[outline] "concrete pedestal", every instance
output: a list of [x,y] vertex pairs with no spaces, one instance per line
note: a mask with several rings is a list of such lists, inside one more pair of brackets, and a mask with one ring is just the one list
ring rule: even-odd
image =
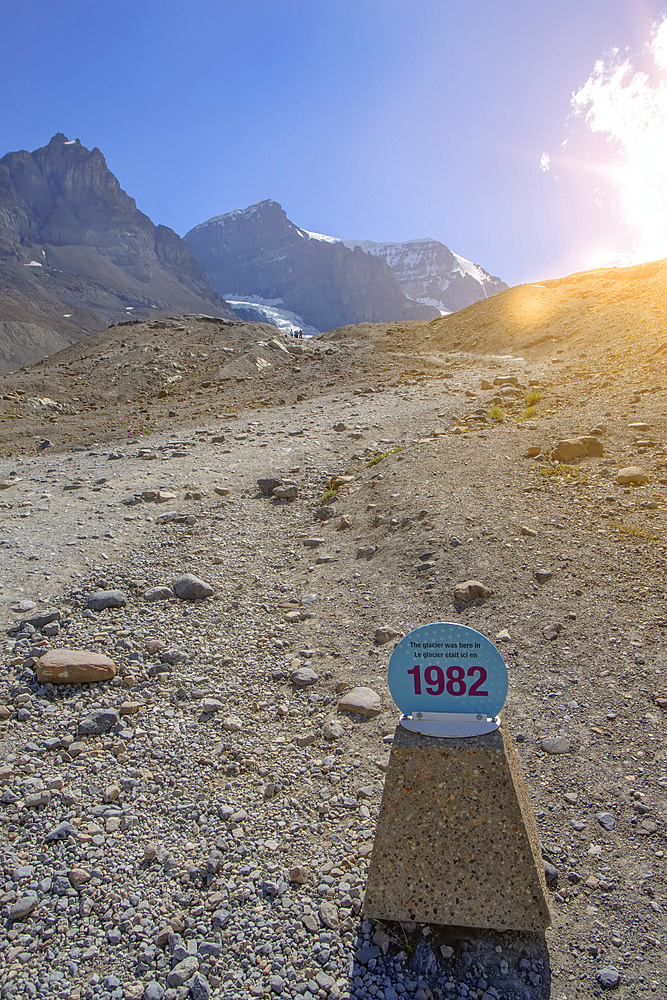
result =
[[505,727],[485,736],[450,739],[428,737],[410,732],[399,725],[396,729],[381,804],[365,896],[364,914],[374,919],[490,929],[541,932],[550,924],[550,917],[536,826],[517,757]]

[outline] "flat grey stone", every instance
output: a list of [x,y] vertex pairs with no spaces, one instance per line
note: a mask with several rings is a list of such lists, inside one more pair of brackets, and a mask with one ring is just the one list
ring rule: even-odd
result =
[[99,611],[111,608],[119,608],[127,606],[127,598],[120,590],[105,590],[92,593],[86,599],[84,607],[94,611]]
[[9,909],[9,919],[12,921],[21,921],[26,919],[38,905],[39,901],[38,897],[33,893],[29,893],[17,900]]
[[571,742],[565,737],[558,736],[556,737],[549,737],[542,740],[540,745],[543,751],[550,754],[563,754],[572,751]]
[[91,713],[78,722],[77,736],[92,735],[100,735],[110,731],[119,720],[119,713],[114,709],[100,709]]
[[23,620],[21,626],[28,624],[37,629],[40,629],[51,623],[58,622],[62,619],[60,610],[56,608],[52,608]]

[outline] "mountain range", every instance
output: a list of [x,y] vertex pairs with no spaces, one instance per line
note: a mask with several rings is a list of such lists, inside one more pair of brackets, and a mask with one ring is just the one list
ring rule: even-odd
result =
[[215,290],[232,304],[237,313],[255,319],[283,315],[289,324],[296,322],[312,332],[363,322],[433,319],[508,288],[505,283],[431,238],[403,243],[379,243],[363,240],[344,240],[302,229],[289,219],[281,205],[269,199],[249,207],[214,217],[188,231],[184,238],[200,262]]
[[292,223],[279,203],[269,200],[212,218],[191,229],[183,239],[167,226],[154,224],[121,187],[98,148],[90,149],[58,132],[43,148],[8,153],[0,161],[0,373],[41,359],[114,323],[175,314],[205,314],[222,318],[258,320],[291,330],[300,327],[308,334],[357,323],[433,319],[506,288],[504,283],[432,238],[395,244],[342,239],[311,232]]

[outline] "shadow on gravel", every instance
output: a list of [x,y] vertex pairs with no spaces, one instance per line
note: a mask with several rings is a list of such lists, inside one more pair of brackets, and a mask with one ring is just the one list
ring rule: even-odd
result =
[[374,996],[387,1000],[396,1000],[401,997],[417,1000],[454,1000],[463,997],[485,1000],[548,1000],[551,996],[551,967],[544,935],[512,932],[473,931],[469,928],[444,927],[409,924],[385,924],[364,920],[359,925],[348,989],[350,997],[368,996],[369,987],[375,986]]

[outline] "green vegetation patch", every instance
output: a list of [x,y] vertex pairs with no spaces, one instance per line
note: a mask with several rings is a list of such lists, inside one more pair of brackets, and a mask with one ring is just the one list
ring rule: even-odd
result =
[[384,452],[378,454],[373,457],[365,463],[367,467],[371,467],[379,463],[383,459],[402,450],[402,446],[397,446]]

